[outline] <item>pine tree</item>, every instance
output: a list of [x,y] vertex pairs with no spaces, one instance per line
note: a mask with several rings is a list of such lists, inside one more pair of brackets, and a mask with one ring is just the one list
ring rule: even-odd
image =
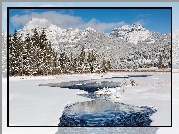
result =
[[159,69],[163,68],[163,64],[162,57],[161,54],[159,58],[158,67]]
[[96,58],[94,54],[94,50],[91,51],[93,52],[88,52],[88,56],[87,60],[89,64],[90,68],[89,66],[90,70],[91,74],[94,70],[94,62]]
[[70,64],[70,58],[66,53],[66,71],[69,72],[71,67],[70,66],[71,62]]
[[60,55],[59,59],[61,72],[67,72],[67,61],[69,61],[69,59],[67,57],[66,52],[61,52]]
[[47,37],[45,31],[45,29],[43,29],[41,35],[39,37],[39,43],[41,50],[45,45],[46,40],[47,42]]
[[31,56],[29,52],[30,50],[31,45],[32,41],[31,43],[31,37],[30,39],[29,33],[27,33],[25,39],[24,44],[23,59],[24,63],[23,61],[24,65],[23,63],[24,71],[24,73],[28,75],[29,75],[29,73],[30,69],[29,71],[30,65],[30,56]]
[[103,58],[102,65],[102,69],[101,67],[102,71],[102,72],[106,72],[107,69],[106,64],[107,64],[105,56]]
[[111,69],[111,61],[109,59],[107,62],[107,70]]
[[36,28],[34,30],[33,36],[31,37],[32,41],[35,45],[39,46],[40,38],[39,34]]
[[39,38],[39,34],[36,28],[34,29],[34,33],[31,39],[32,41],[30,48],[30,60],[31,58],[30,63],[30,72],[28,72],[32,75],[37,75],[39,71],[39,67],[40,65],[39,60],[40,60],[38,56],[39,56],[39,53],[41,53],[40,50]]
[[19,47],[18,51],[19,55],[19,60],[18,58],[19,62],[19,71],[20,75],[23,75],[24,71],[24,52],[25,54],[24,49],[25,51],[24,41],[22,39],[22,34],[19,38]]
[[82,47],[81,52],[78,58],[79,64],[79,69],[77,69],[81,72],[83,72],[85,69],[84,63],[85,61],[85,54],[84,47]]
[[70,58],[69,69],[71,71],[75,71],[75,63],[72,51],[70,54]]
[[13,36],[9,36],[9,54],[10,58],[9,63],[10,72],[8,72],[12,75],[15,75],[19,73],[20,71],[20,60],[19,62],[20,58],[20,45],[19,38],[17,32],[17,30],[15,30]]
[[[55,52],[52,48],[52,69],[53,67],[52,73],[53,75],[56,71],[56,73],[59,71],[57,70],[59,66],[58,62],[58,58],[57,54],[58,56],[57,52]],[[53,72],[54,72],[54,73],[53,74]]]
[[97,55],[96,51],[93,50],[92,53],[92,62],[93,68],[93,72],[99,72],[100,71],[100,67],[99,62],[97,58],[98,58],[98,53]]
[[[9,69],[10,74],[19,74],[35,75],[46,74],[48,75],[49,73],[53,74],[53,72],[55,69],[56,71],[59,66],[58,61],[58,57],[57,55],[52,48],[51,43],[47,40],[46,35],[44,29],[39,37],[39,35],[37,29],[34,29],[34,33],[31,38],[28,33],[27,36],[26,34],[25,41],[23,41],[21,36],[18,37],[18,34],[16,30],[14,32],[13,36],[9,36],[9,53],[10,57],[9,62],[10,71]],[[68,56],[64,55],[63,59],[67,59],[67,57]],[[69,60],[65,60],[64,63],[67,61]]]
[[102,68],[101,68],[103,73],[104,72],[105,72],[109,70],[110,68],[111,70],[111,61],[106,59],[104,55],[102,63]]
[[79,56],[80,64],[83,64],[85,59],[85,53],[84,48],[83,46],[81,52]]

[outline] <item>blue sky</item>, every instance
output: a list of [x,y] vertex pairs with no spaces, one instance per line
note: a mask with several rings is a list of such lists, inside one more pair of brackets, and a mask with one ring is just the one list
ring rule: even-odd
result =
[[[170,33],[170,11],[164,10],[106,10],[85,10],[79,9],[81,10],[72,9],[74,10],[47,10],[49,11],[41,10],[22,10],[13,11],[10,15],[10,31],[13,32],[15,28],[20,29],[24,25],[30,20],[32,16],[37,17],[42,17],[46,19],[50,20],[51,23],[64,28],[68,28],[68,27],[84,29],[84,28],[89,26],[101,31],[105,32],[109,32],[114,27],[120,27],[125,24],[129,24],[130,25],[134,23],[139,23],[143,25],[147,29],[151,31],[159,32],[164,33]],[[47,6],[53,7],[57,6],[58,7],[76,7],[74,6],[81,7],[94,6],[99,7],[103,6],[110,7],[140,7],[172,7],[173,9],[172,15],[173,19],[172,18],[173,24],[172,22],[173,29],[179,29],[179,21],[178,16],[179,8],[179,2],[140,2],[96,2],[50,2],[52,3],[46,2],[3,2],[2,5],[2,11],[3,15],[2,16],[3,24],[2,29],[6,29],[6,16],[7,12],[6,7],[9,6],[20,7],[18,6],[25,7],[49,7]],[[60,22],[56,18],[51,16],[57,16],[63,20],[67,20]]]
[[19,29],[27,23],[32,17],[43,18],[44,18],[50,21],[50,23],[54,24],[62,28],[75,28],[84,29],[87,27],[91,27],[100,31],[108,33],[111,32],[111,29],[116,27],[120,27],[125,24],[132,25],[133,23],[137,23],[143,25],[147,30],[163,33],[170,33],[171,29],[171,10],[169,9],[69,9],[55,9],[51,10],[47,9],[41,9],[29,10],[25,9],[21,10],[17,9],[11,9],[10,12],[10,33],[12,33],[15,29]]

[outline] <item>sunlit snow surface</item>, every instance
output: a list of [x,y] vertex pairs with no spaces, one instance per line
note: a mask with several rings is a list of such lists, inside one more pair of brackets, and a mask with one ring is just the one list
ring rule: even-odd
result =
[[[72,89],[55,87],[39,86],[39,84],[46,83],[53,83],[71,81],[91,79],[102,79],[101,75],[95,74],[86,74],[80,75],[74,74],[76,75],[65,75],[42,77],[10,77],[9,88],[9,121],[10,125],[15,125],[38,126],[57,126],[59,122],[59,117],[61,117],[63,111],[65,106],[72,103],[79,102],[89,101],[92,99],[77,95],[78,92],[86,92],[78,89]],[[139,85],[135,87],[126,87],[125,91],[120,98],[110,98],[114,101],[126,104],[134,105],[139,106],[154,106],[157,108],[157,112],[152,115],[151,118],[153,121],[150,126],[171,126],[171,73],[146,73],[153,76],[145,77],[137,77],[133,78]],[[145,73],[109,73],[103,76],[103,78],[110,78],[114,76],[133,74],[147,74]],[[115,78],[113,81],[122,81],[122,79]]]
[[[89,101],[92,99],[76,95],[79,92],[83,92],[82,90],[62,88],[56,87],[45,87],[37,86],[40,84],[70,81],[92,79],[101,79],[101,75],[93,74],[91,75],[60,75],[56,77],[51,76],[45,77],[23,77],[24,79],[21,77],[10,78],[10,86],[9,90],[10,108],[9,119],[10,125],[33,125],[40,126],[44,125],[49,126],[49,125],[54,126],[58,125],[59,121],[59,116],[60,118],[64,109],[65,105],[70,104],[76,102],[80,102]],[[167,125],[167,126],[171,124],[171,97],[171,92],[170,73],[146,73],[153,76],[144,78],[136,77],[135,80],[140,85],[135,87],[127,87],[125,92],[122,94],[121,98],[114,100],[122,103],[140,106],[146,105],[147,106],[153,106],[157,107],[157,112],[152,115],[151,118],[153,121],[151,125]],[[154,127],[150,128],[87,128],[57,128],[53,127],[51,128],[47,127],[43,128],[12,128],[6,127],[6,119],[7,98],[6,100],[7,92],[7,86],[6,79],[3,79],[3,96],[2,100],[3,106],[3,133],[7,134],[11,133],[16,134],[21,134],[28,130],[27,134],[31,134],[32,133],[36,134],[40,133],[49,134],[53,134],[56,132],[59,134],[62,132],[65,134],[72,133],[82,133],[87,134],[94,133],[111,133],[126,132],[127,134],[131,132],[135,134],[144,132],[155,133],[157,130],[157,134],[165,134],[165,132],[169,132],[173,134],[177,134],[179,130],[177,126],[179,118],[178,117],[178,113],[179,101],[178,97],[179,93],[178,91],[179,83],[179,74],[174,72],[173,77],[173,117],[173,122],[172,127],[162,128],[164,127],[158,129]],[[111,78],[113,76],[126,75],[129,73],[112,73],[102,76],[107,78]],[[128,74],[147,74],[145,73],[130,73]]]

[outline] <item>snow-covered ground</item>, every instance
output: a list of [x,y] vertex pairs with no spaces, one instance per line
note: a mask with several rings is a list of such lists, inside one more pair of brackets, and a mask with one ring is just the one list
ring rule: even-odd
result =
[[178,126],[179,122],[179,118],[178,114],[179,110],[179,96],[178,98],[179,94],[179,72],[177,73],[172,73],[172,128],[168,127],[164,127],[160,128],[159,129],[157,132],[157,134],[166,134],[170,133],[174,134],[178,134],[179,130]]
[[[99,79],[102,77],[96,74],[88,75],[82,74],[84,75],[60,75],[56,77],[51,76],[45,77],[22,77],[15,77],[10,78],[9,91],[9,107],[10,105],[9,119],[10,125],[43,126],[56,126],[59,122],[59,118],[64,110],[64,106],[68,103],[90,100],[89,98],[84,97],[76,95],[77,93],[83,91],[76,89],[68,89],[56,87],[52,87],[38,86],[39,84],[46,83],[50,83],[70,81],[77,80],[95,79]],[[171,109],[170,105],[171,95],[171,78],[169,73],[147,73],[154,76],[140,78],[140,77],[133,78],[140,86],[132,87],[127,87],[125,91],[122,96],[117,100],[126,104],[131,104],[139,106],[145,105],[150,106],[155,106],[158,111],[151,116],[152,122],[151,126],[167,126],[171,125]],[[2,81],[2,89],[3,94],[2,98],[3,118],[3,134],[11,134],[9,133],[18,134],[22,133],[37,134],[41,133],[48,134],[55,134],[59,129],[55,127],[33,128],[6,128],[7,120],[7,83],[5,78]],[[173,86],[172,90],[173,96],[172,100],[173,100],[173,119],[172,128],[169,127],[165,128],[163,127],[158,129],[157,134],[161,134],[169,132],[173,134],[177,133],[179,130],[176,126],[179,122],[178,121],[177,113],[179,105],[179,101],[178,97],[179,93],[179,73],[173,73]],[[104,76],[107,77],[122,75],[126,75],[128,73],[121,73],[117,74],[111,73]],[[113,79],[111,80],[116,81],[120,79]],[[145,73],[139,73],[142,74],[147,74]]]
[[[15,78],[10,78],[9,87],[9,110],[10,126],[12,125],[29,126],[58,126],[59,121],[59,117],[60,117],[64,109],[64,106],[68,103],[89,100],[89,99],[79,96],[75,94],[81,90],[75,89],[77,90],[72,90],[65,88],[41,86],[38,84],[47,83],[63,82],[67,81],[76,80],[79,76],[80,75],[74,76],[76,75],[61,75],[56,78],[56,77],[24,77],[24,79],[21,79],[21,77]],[[80,76],[80,79],[84,79],[86,77]]]

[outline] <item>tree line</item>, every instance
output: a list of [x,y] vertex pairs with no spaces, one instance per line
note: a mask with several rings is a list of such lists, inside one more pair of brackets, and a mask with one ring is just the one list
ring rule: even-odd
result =
[[82,47],[80,53],[75,55],[74,55],[72,51],[69,55],[67,52],[61,50],[60,52],[56,52],[52,47],[51,43],[47,38],[45,31],[45,29],[43,29],[41,33],[35,28],[32,37],[28,32],[23,40],[21,34],[19,37],[17,30],[14,31],[13,35],[9,35],[9,75],[43,75],[56,74],[73,72],[74,73],[83,73],[88,72],[92,73],[97,72],[105,72],[109,69],[111,68],[111,61],[103,57],[102,61],[101,58],[99,63],[98,54],[93,50],[89,51],[91,50],[86,51],[84,47]]

